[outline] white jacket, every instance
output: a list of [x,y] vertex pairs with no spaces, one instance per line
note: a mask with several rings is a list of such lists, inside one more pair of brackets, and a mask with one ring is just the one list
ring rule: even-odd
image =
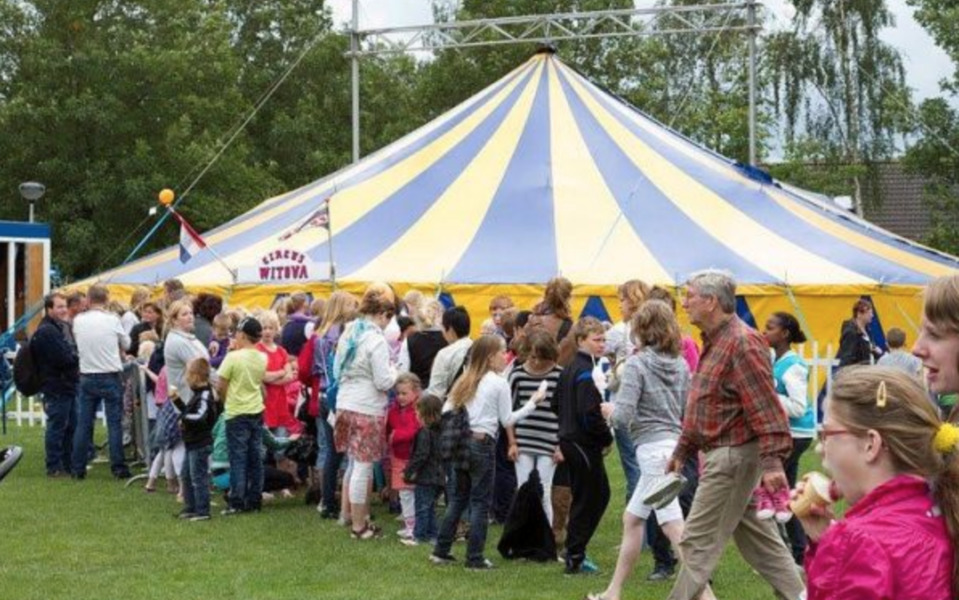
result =
[[[388,402],[387,393],[395,384],[397,373],[396,369],[391,365],[389,349],[382,330],[375,328],[363,335],[357,343],[355,356],[339,375],[339,387],[336,404],[337,410],[347,410],[366,415],[381,417],[386,415]],[[354,326],[351,322],[344,331],[337,348],[337,361],[342,361],[347,350],[347,342]]]

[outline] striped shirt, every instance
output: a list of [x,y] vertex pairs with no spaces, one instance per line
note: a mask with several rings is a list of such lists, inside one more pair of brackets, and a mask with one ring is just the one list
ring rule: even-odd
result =
[[547,401],[542,402],[528,417],[517,422],[514,427],[518,448],[521,453],[551,456],[558,443],[558,408],[555,404],[554,394],[562,368],[556,365],[544,375],[532,375],[521,365],[515,365],[510,373],[508,379],[512,394],[514,410],[524,405],[535,393],[543,380],[547,380]]

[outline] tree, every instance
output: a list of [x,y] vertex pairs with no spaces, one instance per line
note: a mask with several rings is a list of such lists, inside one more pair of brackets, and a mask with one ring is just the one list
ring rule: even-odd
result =
[[[899,52],[879,38],[881,31],[896,24],[884,0],[795,0],[797,15],[794,30],[770,34],[764,42],[765,65],[776,118],[784,120],[787,155],[798,162],[817,157],[827,168],[835,167],[833,175],[843,180],[842,169],[864,165],[867,171],[872,162],[891,157],[901,150],[906,134],[911,131],[911,101]],[[855,210],[861,215],[863,210],[863,175],[858,169],[849,174]],[[810,156],[803,153],[808,149],[814,150]]]
[[959,4],[952,0],[907,0],[908,4],[916,8],[914,15],[916,19],[932,36],[938,45],[946,51],[952,59],[957,68],[953,81],[946,86],[947,90],[954,93],[959,92]]
[[[7,1],[1,6],[16,19],[17,27],[0,30],[2,51],[14,60],[2,77],[3,103],[0,107],[0,188],[7,197],[15,197],[17,182],[34,178],[47,184],[48,195],[38,207],[38,217],[53,224],[54,259],[67,277],[79,277],[116,264],[141,236],[147,207],[156,202],[156,191],[169,186],[181,191],[221,147],[237,118],[249,108],[234,86],[240,67],[229,46],[229,25],[223,12],[189,0],[147,0],[123,2],[37,0],[30,3]],[[192,193],[183,210],[201,231],[280,188],[275,180],[249,162],[249,140],[241,134]],[[3,216],[17,217],[18,207],[4,202]],[[151,247],[165,245],[162,236]]]

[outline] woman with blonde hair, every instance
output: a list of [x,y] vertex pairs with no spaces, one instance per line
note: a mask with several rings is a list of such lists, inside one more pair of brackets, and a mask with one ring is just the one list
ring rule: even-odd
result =
[[[592,600],[619,600],[625,583],[639,558],[645,535],[647,521],[654,512],[663,532],[678,555],[684,528],[684,517],[677,497],[667,505],[656,509],[643,501],[667,477],[666,468],[680,437],[687,394],[690,386],[690,373],[681,353],[681,338],[679,326],[671,307],[663,301],[651,300],[642,304],[632,317],[630,327],[639,351],[628,358],[624,366],[622,381],[615,402],[602,404],[603,413],[619,429],[627,432],[635,449],[634,453],[641,475],[623,515],[623,539],[615,571],[608,588],[601,594],[587,596]],[[700,598],[714,598],[708,589]]]
[[[339,511],[332,501],[335,497],[337,476],[344,455],[336,451],[333,436],[333,431],[328,419],[331,409],[326,400],[325,395],[329,380],[329,374],[339,339],[345,326],[356,318],[359,302],[355,296],[347,292],[337,291],[332,294],[327,302],[319,325],[301,352],[299,359],[299,372],[301,381],[310,388],[310,403],[307,410],[309,415],[316,418],[318,451],[316,466],[319,472],[322,490],[322,498],[318,508],[323,518],[337,518]],[[349,501],[344,497],[340,506],[346,507]]]
[[468,505],[470,512],[470,525],[467,552],[466,568],[472,570],[487,570],[494,567],[484,554],[492,489],[495,442],[499,426],[507,427],[530,415],[547,394],[536,392],[521,409],[513,412],[511,390],[506,380],[499,375],[506,367],[506,344],[501,336],[481,336],[472,346],[468,368],[452,387],[447,404],[451,411],[467,411],[471,436],[469,440],[469,462],[466,468],[454,468],[454,495],[450,500],[431,559],[434,564],[449,564],[455,560],[450,554],[457,526]]
[[[834,479],[829,496],[843,496],[849,506],[842,520],[836,520],[829,509],[815,504],[810,514],[797,514],[810,541],[805,560],[809,600],[841,598],[873,599],[920,598],[927,600],[945,600],[959,597],[959,462],[959,427],[941,421],[918,380],[896,369],[881,367],[850,367],[840,372],[833,386],[820,433],[824,466]],[[794,497],[807,492],[801,483]]]
[[959,422],[959,409],[955,400],[959,394],[959,275],[953,275],[935,279],[925,290],[923,317],[920,333],[913,347],[913,354],[923,361],[929,390],[939,396],[940,406],[952,422]]

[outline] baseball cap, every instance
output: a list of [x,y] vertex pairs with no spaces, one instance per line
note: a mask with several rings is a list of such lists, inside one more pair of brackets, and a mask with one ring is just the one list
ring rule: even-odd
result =
[[239,323],[237,327],[238,331],[242,332],[245,336],[253,341],[258,341],[262,336],[262,326],[256,318],[252,317],[244,317]]

